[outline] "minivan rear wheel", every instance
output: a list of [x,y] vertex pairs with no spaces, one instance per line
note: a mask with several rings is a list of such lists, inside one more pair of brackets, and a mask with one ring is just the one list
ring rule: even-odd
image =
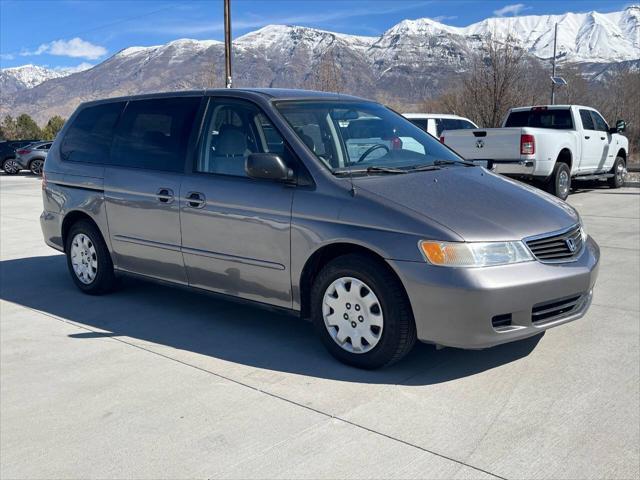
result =
[[100,232],[94,224],[85,220],[80,220],[72,226],[67,236],[65,249],[68,269],[76,286],[85,293],[95,295],[106,293],[113,289],[115,282],[115,276],[112,261],[108,249]]
[[325,346],[334,357],[347,364],[366,369],[375,369],[395,363],[406,355],[412,348],[416,341],[415,323],[407,296],[401,283],[385,266],[370,258],[357,254],[349,254],[337,258],[328,263],[317,276],[313,284],[311,294],[311,314],[315,329]]

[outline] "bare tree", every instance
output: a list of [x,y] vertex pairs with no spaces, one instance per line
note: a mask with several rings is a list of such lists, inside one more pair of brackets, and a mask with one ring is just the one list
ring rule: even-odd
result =
[[480,47],[472,56],[469,70],[462,75],[459,85],[444,93],[438,100],[438,104],[446,113],[454,113],[468,117],[484,127],[495,127],[499,126],[509,108],[526,104],[536,104],[542,100],[543,89],[540,82],[542,78],[548,79],[548,75],[541,75],[541,65],[524,51],[511,36],[507,35],[502,39],[498,39],[494,36],[488,36],[484,38]]

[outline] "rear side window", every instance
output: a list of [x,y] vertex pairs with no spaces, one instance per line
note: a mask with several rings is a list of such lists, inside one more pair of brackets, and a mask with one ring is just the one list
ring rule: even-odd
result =
[[590,111],[581,109],[579,112],[580,112],[581,121],[582,123],[583,129],[588,130],[595,130],[593,120]]
[[570,110],[566,109],[542,109],[538,110],[532,110],[511,112],[508,117],[504,127],[528,127],[558,129],[573,129],[573,123]]
[[124,106],[124,102],[113,102],[84,108],[75,118],[66,133],[61,145],[61,155],[63,160],[99,164],[108,163],[109,153],[113,137],[114,129],[119,116]]
[[470,122],[466,120],[458,119],[441,119],[436,120],[437,135],[440,136],[443,131],[448,130],[469,129],[473,129],[477,128]]
[[184,168],[187,145],[192,126],[201,101],[201,97],[176,97],[168,98],[130,101],[127,105],[117,129],[113,144],[110,164],[119,166],[175,172],[181,172]]
[[418,118],[409,118],[408,120],[412,123],[420,128],[426,132],[428,132],[428,119]]

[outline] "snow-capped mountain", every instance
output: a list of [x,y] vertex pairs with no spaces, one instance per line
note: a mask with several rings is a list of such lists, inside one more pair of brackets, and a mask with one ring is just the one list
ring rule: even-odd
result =
[[31,64],[23,65],[23,66],[8,68],[0,70],[0,89],[5,93],[14,93],[20,90],[32,88],[48,80],[56,78],[61,78],[87,69],[92,66],[88,64],[83,64],[77,67],[67,68],[51,69]]
[[[560,64],[577,64],[591,76],[599,75],[616,65],[640,66],[640,6],[636,5],[619,12],[605,13],[571,13],[556,15],[492,18],[464,27],[449,26],[428,18],[402,21],[377,37],[357,36],[298,26],[270,25],[234,39],[233,66],[233,86],[315,88],[314,79],[326,52],[331,52],[341,91],[367,97],[390,96],[409,101],[434,95],[451,85],[451,80],[468,68],[470,59],[486,35],[499,39],[510,36],[532,55],[546,62],[552,54],[554,25],[558,23],[558,58]],[[32,88],[13,91],[1,88],[0,114],[19,111],[33,114],[40,122],[55,114],[68,116],[79,102],[97,98],[148,92],[222,86],[224,74],[224,44],[218,41],[181,39],[163,45],[126,48],[91,69],[69,76],[49,79]],[[9,76],[4,69],[2,78]]]

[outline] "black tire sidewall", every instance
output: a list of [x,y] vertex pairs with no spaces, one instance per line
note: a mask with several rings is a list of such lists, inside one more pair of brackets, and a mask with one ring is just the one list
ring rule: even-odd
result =
[[612,168],[611,172],[614,176],[609,179],[609,184],[611,188],[621,188],[624,184],[624,179],[618,180],[617,174],[616,174],[618,166],[621,162],[624,166],[625,160],[621,157],[617,157]]
[[41,174],[41,173],[37,173],[33,171],[33,167],[34,163],[39,162],[43,163],[42,164],[42,167],[41,172],[44,167],[44,161],[40,159],[33,159],[29,164],[29,170],[30,170],[32,174],[40,176]]
[[[77,287],[86,294],[97,295],[110,291],[113,287],[115,278],[110,254],[102,236],[98,229],[90,222],[82,220],[74,224],[67,235],[65,248],[67,264],[72,279]],[[91,283],[87,284],[83,283],[76,275],[71,262],[71,245],[74,237],[80,233],[89,237],[95,248],[98,264],[98,269],[96,277]]]
[[13,172],[8,172],[5,168],[5,164],[10,161],[14,161],[15,163],[15,158],[6,158],[2,163],[2,170],[8,175],[14,175],[18,173],[19,173],[19,168],[17,171]]
[[[415,344],[415,327],[412,314],[402,285],[381,266],[369,259],[355,255],[342,256],[329,263],[318,275],[312,287],[311,300],[312,322],[317,333],[325,346],[333,356],[345,363],[359,368],[370,369],[379,368],[399,360]],[[352,277],[362,281],[372,289],[380,302],[384,318],[384,323],[380,341],[371,351],[359,354],[349,352],[341,348],[333,339],[326,328],[322,312],[322,306],[325,292],[331,283],[342,277]],[[409,341],[412,345],[400,346],[407,341],[403,340],[400,322],[410,322],[409,327],[413,330]],[[404,348],[404,353],[398,354]]]
[[[569,167],[567,164],[558,162],[554,168],[554,171],[550,183],[551,188],[550,191],[553,195],[565,201],[571,190],[571,172]],[[566,196],[561,196],[559,183],[560,179],[560,175],[562,171],[566,171],[569,179],[569,183]]]

